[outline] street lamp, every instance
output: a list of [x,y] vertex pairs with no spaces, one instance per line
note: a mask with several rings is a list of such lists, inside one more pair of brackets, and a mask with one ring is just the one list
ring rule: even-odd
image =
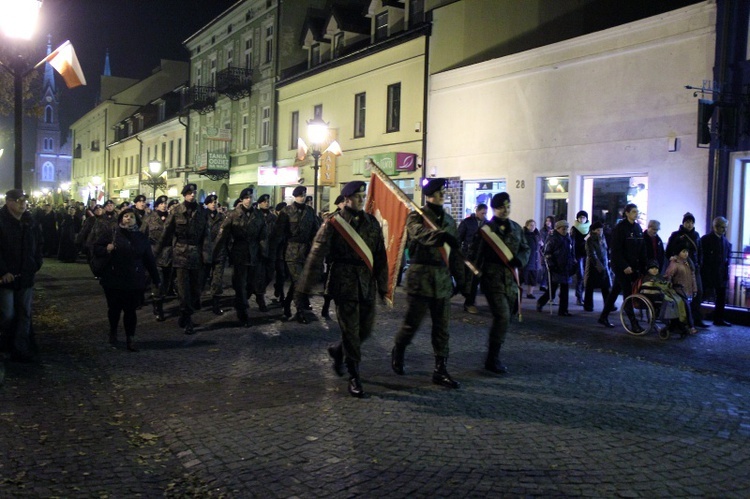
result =
[[[42,4],[42,0],[0,0],[0,25],[6,36],[11,38],[30,39],[35,29],[39,10]],[[23,142],[22,138],[23,130],[23,78],[28,74],[27,65],[23,57],[19,55],[9,66],[2,65],[14,78],[14,132],[15,138],[14,183],[14,188],[23,189],[23,169],[22,156]]]
[[161,161],[155,160],[149,161],[149,172],[147,172],[148,177],[140,182],[153,188],[153,199],[155,202],[157,188],[165,189],[167,184],[165,179],[160,176],[164,173]]
[[314,211],[317,215],[317,202],[318,200],[317,193],[319,165],[319,160],[322,154],[321,147],[328,137],[329,124],[323,121],[322,117],[319,116],[307,121],[308,129],[308,137],[311,143],[312,149],[311,153],[314,159],[314,176],[313,199],[313,205]]

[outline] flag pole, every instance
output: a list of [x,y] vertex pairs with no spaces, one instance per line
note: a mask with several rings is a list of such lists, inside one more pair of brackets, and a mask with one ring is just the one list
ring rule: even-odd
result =
[[[370,157],[367,160],[371,168],[371,172],[377,176],[397,197],[405,206],[411,210],[415,211],[424,219],[426,224],[433,230],[438,230],[438,228],[432,220],[424,216],[423,210],[406,195],[378,166]],[[480,276],[480,271],[468,260],[459,252],[458,253],[466,267],[476,276]]]

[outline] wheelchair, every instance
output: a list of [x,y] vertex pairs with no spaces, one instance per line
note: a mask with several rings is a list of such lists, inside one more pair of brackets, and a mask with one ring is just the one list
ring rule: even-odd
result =
[[[630,334],[636,336],[642,336],[652,331],[656,331],[661,340],[668,340],[673,333],[670,322],[676,317],[667,317],[668,313],[663,291],[650,283],[644,283],[641,277],[633,284],[633,293],[623,300],[619,313],[620,321],[625,330]],[[632,307],[635,323],[630,318],[627,311],[628,307]],[[679,332],[681,337],[685,337],[686,332]]]

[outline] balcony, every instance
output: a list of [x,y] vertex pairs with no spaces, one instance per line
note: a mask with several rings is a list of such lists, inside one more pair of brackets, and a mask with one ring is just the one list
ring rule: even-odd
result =
[[216,76],[216,91],[221,94],[225,95],[232,100],[237,100],[250,95],[252,85],[251,76],[251,70],[247,68],[231,67],[231,66],[218,72]]
[[204,86],[193,86],[183,91],[181,107],[184,110],[193,110],[201,114],[205,114],[214,110],[216,101],[216,90],[214,87]]

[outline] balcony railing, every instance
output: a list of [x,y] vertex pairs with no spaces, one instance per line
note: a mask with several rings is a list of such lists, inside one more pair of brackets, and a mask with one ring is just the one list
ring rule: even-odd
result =
[[251,76],[251,70],[247,68],[231,67],[231,66],[219,71],[216,75],[216,91],[221,94],[225,95],[232,100],[237,100],[250,95],[252,85]]
[[191,109],[201,114],[207,113],[215,109],[215,104],[217,99],[216,94],[216,90],[214,87],[204,86],[193,86],[183,91],[181,106],[183,110]]

